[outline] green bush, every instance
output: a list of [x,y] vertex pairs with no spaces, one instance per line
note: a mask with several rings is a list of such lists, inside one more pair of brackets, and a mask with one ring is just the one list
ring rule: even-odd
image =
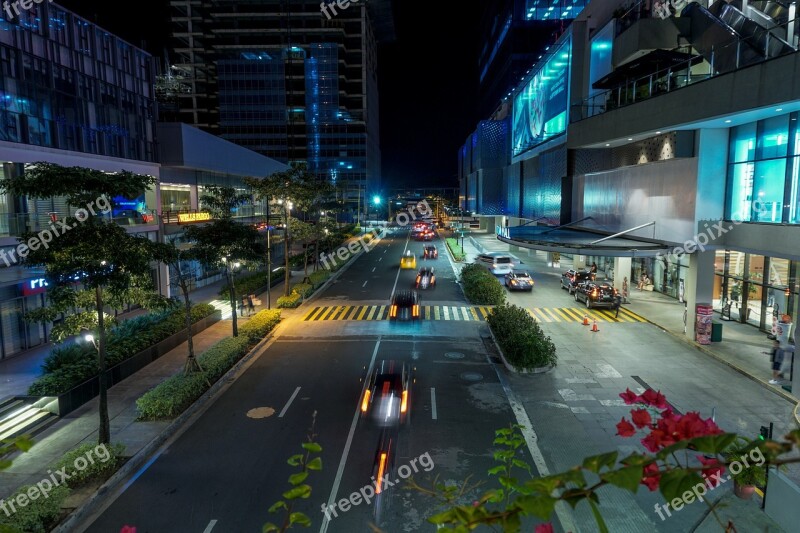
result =
[[550,337],[544,334],[538,322],[523,308],[513,305],[506,304],[494,308],[488,317],[487,321],[504,355],[509,363],[517,369],[529,370],[537,368],[557,365],[557,357],[556,348]]
[[143,395],[136,402],[140,420],[158,420],[175,418],[199,398],[209,387],[209,383],[213,384],[240,360],[256,344],[274,328],[280,320],[280,310],[263,310],[255,315],[240,327],[240,336],[233,338],[227,338],[217,343],[198,357],[202,371],[187,375],[182,373],[171,377]]
[[477,305],[502,305],[505,301],[506,293],[502,286],[495,276],[488,272],[486,268],[481,265],[475,264],[464,266],[460,275],[460,280],[464,289],[465,295],[470,302]]
[[[72,488],[78,488],[85,485],[94,480],[105,480],[115,472],[121,463],[125,448],[123,444],[116,444],[105,446],[105,450],[97,453],[98,444],[84,444],[64,454],[58,462],[52,467],[53,472],[62,469],[69,474],[68,485]],[[86,467],[80,470],[76,467],[75,462],[81,456],[86,462]],[[105,461],[103,456],[107,457]]]
[[[45,533],[51,530],[61,515],[61,505],[70,493],[70,489],[65,485],[60,485],[55,487],[49,492],[48,497],[42,497],[41,493],[35,500],[29,500],[26,506],[15,505],[16,512],[7,517],[5,513],[0,513],[0,524],[25,533]],[[20,488],[10,496],[5,498],[5,502],[15,501],[18,495],[25,494],[32,488],[38,491],[35,485],[27,485]]]
[[296,292],[292,292],[289,296],[282,296],[278,298],[277,303],[277,308],[297,308],[302,302],[302,296]]
[[[147,314],[121,321],[108,330],[106,341],[106,361],[109,368],[116,365],[155,344],[182,330],[185,325],[185,314],[183,306],[169,311]],[[42,366],[45,373],[30,386],[28,394],[36,396],[56,396],[94,377],[98,370],[96,350],[92,345],[83,344],[63,344],[55,348],[47,358]],[[192,306],[191,317],[193,323],[214,313],[216,309],[208,303]]]
[[[257,294],[258,289],[266,287],[268,283],[268,278],[266,270],[246,275],[236,278],[234,282],[237,294]],[[282,279],[284,275],[284,268],[280,267],[271,273],[271,281],[275,284],[277,279]],[[227,300],[229,297],[229,284],[226,282],[217,294]]]
[[315,289],[319,287],[327,281],[331,277],[331,273],[326,270],[319,270],[309,275],[309,279],[312,285]]
[[240,336],[248,336],[252,342],[258,342],[268,334],[281,320],[281,312],[278,310],[262,310],[253,316],[238,328]]
[[314,292],[314,287],[310,284],[305,283],[301,283],[292,287],[292,291],[298,293],[304,298],[308,297]]
[[455,261],[463,261],[466,259],[466,255],[463,250],[462,246],[459,244],[457,239],[453,238],[446,238],[445,241],[453,256]]

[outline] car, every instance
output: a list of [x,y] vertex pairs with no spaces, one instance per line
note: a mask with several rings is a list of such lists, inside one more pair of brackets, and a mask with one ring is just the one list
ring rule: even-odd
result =
[[606,307],[611,308],[615,307],[618,291],[607,283],[597,283],[590,281],[585,281],[578,284],[574,291],[576,302],[584,302],[588,309],[596,307]]
[[411,397],[411,389],[413,382],[413,368],[409,363],[395,360],[382,360],[377,362],[375,367],[368,379],[361,401],[360,408],[361,418],[370,419],[376,425],[382,427],[394,427],[409,423],[410,419]]
[[513,272],[513,261],[510,255],[500,252],[489,252],[478,255],[476,263],[483,265],[494,275],[504,275]]
[[416,256],[408,249],[401,259],[400,266],[401,269],[416,269]]
[[436,246],[432,244],[428,244],[423,247],[423,259],[438,259],[438,250]]
[[419,289],[426,289],[435,287],[436,278],[432,267],[422,267],[417,274],[415,283],[415,287]]
[[568,290],[569,295],[573,294],[577,285],[585,281],[595,281],[595,274],[587,270],[578,271],[573,269],[571,269],[562,274],[561,281],[561,288]]
[[434,233],[431,230],[427,229],[422,232],[419,237],[421,241],[432,241],[434,237]]
[[389,320],[416,320],[420,318],[420,300],[418,292],[410,291],[399,291],[393,296],[389,311]]
[[523,290],[532,291],[534,286],[534,281],[527,271],[515,270],[504,276],[505,280],[505,286],[510,290]]

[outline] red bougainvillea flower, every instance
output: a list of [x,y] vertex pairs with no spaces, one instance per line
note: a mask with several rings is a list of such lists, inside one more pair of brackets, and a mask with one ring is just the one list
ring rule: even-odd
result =
[[633,425],[624,418],[622,418],[620,422],[616,425],[617,430],[617,435],[624,437],[630,437],[634,435],[636,431]]
[[725,467],[715,458],[707,458],[701,455],[697,456],[702,465],[709,467],[702,470],[702,474],[703,476],[711,487],[715,487],[721,484],[721,477],[725,470]]
[[534,533],[554,533],[554,531],[553,527],[551,523],[544,523],[546,524],[541,524],[536,526],[535,531]]
[[653,391],[652,389],[648,389],[639,397],[642,403],[649,405],[658,409],[664,409],[668,407],[665,396],[658,391]]
[[637,409],[631,411],[632,419],[633,423],[636,427],[640,429],[650,426],[652,423],[652,419],[650,414],[648,410],[644,409]]
[[658,465],[654,462],[649,464],[644,467],[643,472],[644,475],[642,479],[641,484],[646,485],[651,492],[653,492],[659,489],[660,474]]
[[618,395],[623,399],[623,400],[626,405],[630,405],[640,403],[640,397],[634,393],[628,388],[627,388],[625,392]]
[[121,528],[120,533],[136,533],[136,527],[127,525],[125,525]]
[[665,444],[664,437],[665,439],[665,434],[662,430],[658,429],[654,429],[644,438],[641,441],[645,448],[652,453],[654,453],[670,444]]

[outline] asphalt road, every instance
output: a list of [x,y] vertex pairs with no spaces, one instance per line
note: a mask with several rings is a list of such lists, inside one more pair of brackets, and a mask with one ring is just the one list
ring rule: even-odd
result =
[[[128,483],[127,487],[86,530],[92,532],[118,532],[123,525],[134,525],[139,533],[183,532],[204,533],[259,531],[266,521],[279,522],[281,515],[269,515],[268,509],[288,487],[287,477],[296,470],[287,465],[287,458],[298,452],[316,412],[314,432],[322,448],[323,471],[311,473],[312,496],[294,508],[311,516],[314,532],[371,532],[376,506],[362,503],[326,520],[321,510],[322,503],[337,502],[369,484],[380,432],[356,416],[366,370],[383,358],[409,361],[417,368],[411,403],[412,422],[396,434],[396,455],[389,479],[399,483],[383,492],[379,525],[386,532],[400,532],[431,528],[424,519],[439,510],[432,498],[403,488],[409,471],[417,482],[431,484],[434,478],[456,482],[474,474],[482,477],[491,466],[494,430],[510,423],[514,417],[493,366],[489,363],[480,335],[481,322],[427,321],[423,324],[394,324],[370,322],[302,322],[302,312],[288,321],[282,335],[262,352],[252,365],[185,431]],[[407,233],[397,233],[386,237],[359,257],[319,299],[354,303],[377,301],[388,304],[393,290],[411,287],[416,271],[398,269],[400,258],[408,248],[421,256],[423,243],[409,241]],[[443,302],[466,305],[440,240],[436,288],[423,294],[424,303]]]

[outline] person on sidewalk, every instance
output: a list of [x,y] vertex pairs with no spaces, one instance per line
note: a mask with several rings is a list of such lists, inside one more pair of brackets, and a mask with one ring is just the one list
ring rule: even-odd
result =
[[618,318],[619,312],[620,307],[622,302],[622,296],[618,294],[614,296],[614,300],[615,318]]
[[239,308],[240,316],[243,317],[245,312],[246,306],[246,298],[242,297],[240,301]]
[[779,341],[775,340],[773,344],[771,355],[773,378],[769,380],[769,384],[779,384],[781,381],[781,369],[783,361],[783,351],[781,350]]
[[623,303],[628,303],[629,289],[628,278],[624,276],[622,287],[622,293]]
[[254,298],[254,296],[255,295],[251,294],[247,296],[248,316],[249,316],[255,313]]

